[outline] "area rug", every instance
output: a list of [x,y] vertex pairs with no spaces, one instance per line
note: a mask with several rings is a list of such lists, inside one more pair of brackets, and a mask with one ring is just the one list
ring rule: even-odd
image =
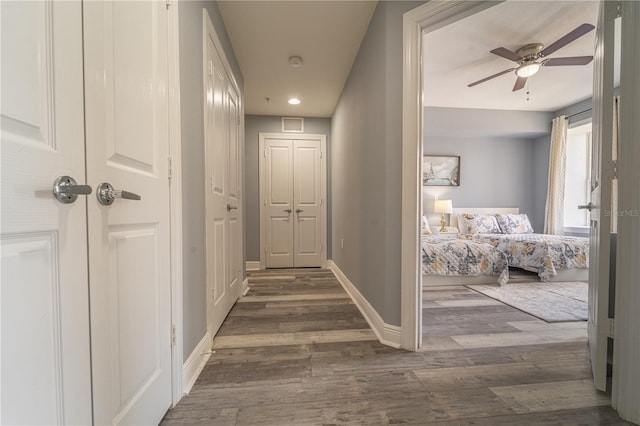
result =
[[532,282],[530,283],[515,283],[502,286],[492,285],[467,285],[466,287],[483,294],[550,323],[556,322],[579,321],[588,320],[588,282],[557,282],[553,283]]

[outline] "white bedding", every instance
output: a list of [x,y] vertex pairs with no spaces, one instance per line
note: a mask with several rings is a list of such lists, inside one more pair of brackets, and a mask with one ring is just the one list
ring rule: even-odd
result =
[[508,283],[508,264],[505,254],[490,245],[469,240],[444,238],[431,235],[422,235],[422,270],[424,275],[455,276],[478,276],[483,275],[496,276],[498,283],[502,285]]
[[539,234],[465,234],[460,237],[471,240],[490,244],[505,254],[509,265],[537,273],[542,281],[552,281],[557,274],[559,270],[578,268],[588,269],[589,247],[589,238],[573,237]]

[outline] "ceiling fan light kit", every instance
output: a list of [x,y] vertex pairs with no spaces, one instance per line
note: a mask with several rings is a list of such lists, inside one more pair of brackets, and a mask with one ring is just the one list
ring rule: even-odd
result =
[[512,91],[520,90],[525,86],[527,79],[535,74],[544,66],[565,66],[586,65],[592,61],[593,56],[568,57],[558,58],[543,59],[557,50],[565,46],[591,31],[595,28],[593,25],[586,23],[579,26],[547,47],[539,43],[528,44],[518,49],[514,52],[503,47],[499,47],[489,52],[517,63],[517,67],[511,68],[469,84],[468,87],[472,87],[515,70],[517,78]]
[[516,69],[516,73],[518,77],[527,78],[537,73],[541,69],[541,64],[533,61],[529,61],[531,62],[526,62],[521,65]]

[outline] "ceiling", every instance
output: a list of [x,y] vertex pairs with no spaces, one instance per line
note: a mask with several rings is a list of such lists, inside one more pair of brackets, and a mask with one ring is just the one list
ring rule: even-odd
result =
[[[218,1],[218,6],[244,78],[245,113],[251,115],[304,116],[309,117],[330,117],[333,113],[376,5],[375,1],[236,1]],[[289,66],[289,56],[300,56],[303,60],[302,67],[296,68]],[[294,107],[286,102],[292,97],[299,98],[302,102]]]
[[[535,111],[557,111],[567,106],[590,97],[592,90],[593,68],[591,63],[585,66],[545,67],[529,79],[524,89],[512,92],[516,77],[512,72],[470,88],[468,84],[513,67],[515,63],[489,52],[494,48],[503,47],[513,51],[526,44],[541,43],[548,45],[584,23],[596,24],[598,12],[598,2],[590,1],[507,1],[424,35],[424,106]],[[555,52],[549,57],[581,56],[594,55],[595,31],[592,31]]]

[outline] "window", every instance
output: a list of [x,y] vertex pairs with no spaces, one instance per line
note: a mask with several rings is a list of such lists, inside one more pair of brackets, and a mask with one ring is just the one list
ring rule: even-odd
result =
[[589,227],[589,216],[587,210],[579,210],[576,206],[588,204],[590,197],[591,145],[591,140],[592,124],[588,123],[567,129],[565,187],[564,216],[564,223],[565,227]]

